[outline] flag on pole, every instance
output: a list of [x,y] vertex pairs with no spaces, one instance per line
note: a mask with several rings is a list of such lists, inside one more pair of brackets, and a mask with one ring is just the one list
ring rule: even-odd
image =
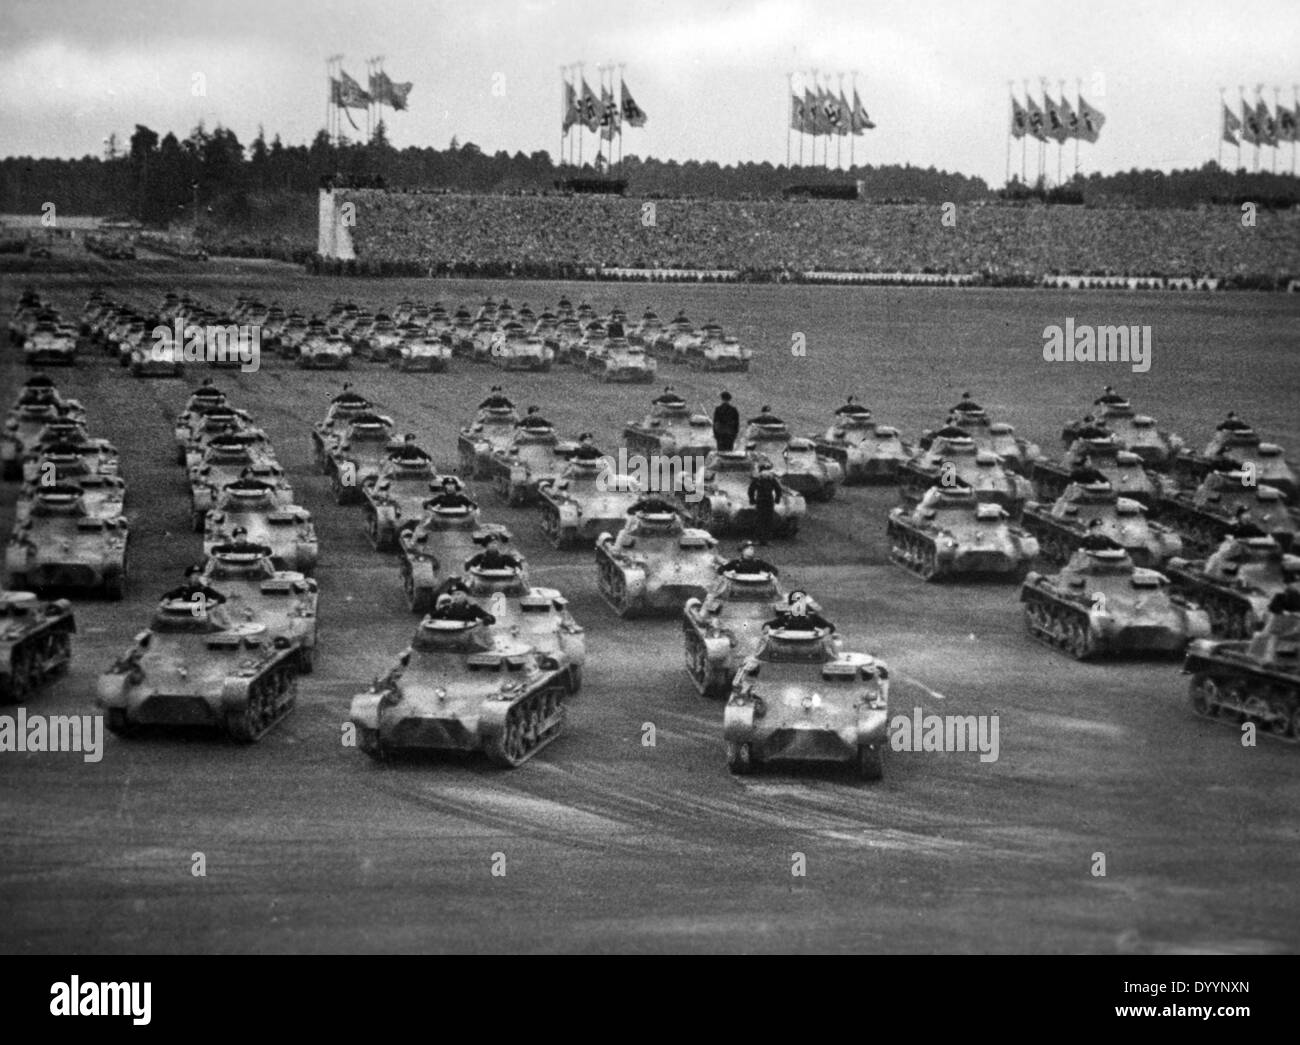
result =
[[1044,95],[1044,101],[1046,120],[1046,132],[1049,138],[1061,145],[1070,136],[1058,105],[1045,90]]
[[1028,112],[1012,94],[1011,100],[1012,106],[1011,128],[1010,133],[1013,138],[1019,139],[1024,137],[1028,129]]
[[1032,95],[1027,94],[1028,132],[1031,136],[1041,141],[1048,141],[1045,131],[1045,117],[1042,109],[1034,99]]
[[624,83],[620,81],[622,118],[629,126],[636,128],[644,126],[647,120],[647,115],[637,104]]
[[1241,122],[1225,102],[1222,106],[1222,139],[1227,143],[1235,146],[1240,144],[1237,134],[1242,126]]
[[852,111],[841,87],[837,100],[838,118],[837,133],[841,136],[848,136],[852,130]]
[[1059,110],[1066,130],[1066,138],[1080,138],[1083,130],[1083,126],[1078,114],[1069,103],[1067,98],[1063,95],[1059,106]]
[[1296,111],[1285,106],[1279,105],[1277,111],[1277,137],[1279,142],[1285,141],[1294,142],[1299,141],[1298,132],[1297,115]]
[[372,96],[377,103],[381,105],[387,104],[396,111],[401,111],[407,109],[407,99],[413,86],[412,82],[395,83],[383,71],[379,71],[370,78],[370,88]]
[[813,94],[810,88],[805,88],[804,108],[806,125],[805,132],[815,136],[824,133],[820,104],[818,97]]
[[821,109],[824,120],[823,125],[825,134],[837,134],[840,119],[839,114],[838,102],[835,97],[828,89],[822,88],[820,95]]
[[612,92],[603,87],[601,96],[602,108],[600,123],[602,137],[608,140],[613,139],[618,130],[620,108],[614,99]]
[[853,135],[861,135],[864,130],[875,129],[876,125],[870,118],[862,103],[855,85],[853,96],[853,107],[851,111],[851,127]]
[[805,131],[805,122],[804,103],[797,93],[792,93],[790,100],[790,126],[792,130],[802,133]]
[[1269,147],[1276,147],[1278,143],[1277,130],[1277,124],[1265,101],[1261,98],[1257,101],[1256,111],[1260,144]]
[[1098,140],[1100,132],[1106,120],[1105,114],[1092,107],[1080,94],[1079,99],[1079,115],[1083,125],[1080,135],[1081,139],[1090,143],[1094,143]]
[[1242,142],[1256,146],[1260,145],[1260,128],[1255,109],[1247,104],[1243,98],[1241,102],[1242,112],[1241,122],[1242,126],[1241,137]]
[[334,100],[336,105],[343,108],[367,108],[373,99],[369,93],[356,81],[340,68],[339,78],[333,81],[334,87]]
[[580,121],[577,96],[573,83],[565,80],[565,111],[562,123],[562,131],[566,133]]
[[580,103],[580,119],[583,125],[590,131],[598,131],[600,127],[601,109],[599,101],[584,77],[582,81],[582,91]]

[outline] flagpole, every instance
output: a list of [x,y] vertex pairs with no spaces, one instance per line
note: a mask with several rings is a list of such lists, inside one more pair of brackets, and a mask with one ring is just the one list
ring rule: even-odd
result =
[[856,81],[858,70],[852,70],[850,76],[854,95],[853,110],[850,115],[850,172],[856,171],[855,154],[855,139],[857,135],[855,125],[857,118],[857,103],[858,97]]
[[1296,156],[1297,142],[1300,138],[1300,85],[1293,84],[1293,115],[1292,146],[1292,177],[1296,175]]
[[625,79],[625,63],[619,63],[619,91],[616,100],[617,110],[619,114],[618,125],[618,156],[619,174],[622,175],[623,149],[624,115],[622,111],[622,96]]
[[787,102],[788,116],[786,121],[787,127],[786,158],[786,168],[790,168],[792,131],[794,116],[793,93],[793,73],[787,72]]
[[1082,80],[1078,77],[1076,85],[1075,160],[1075,174],[1077,178],[1080,174],[1080,153],[1079,148],[1080,134],[1078,133],[1081,127],[1082,119],[1082,101],[1081,90]]
[[1280,139],[1277,138],[1277,132],[1280,131],[1280,125],[1276,115],[1280,110],[1279,98],[1280,90],[1276,85],[1274,88],[1274,97],[1275,101],[1274,108],[1275,138],[1273,158],[1273,173],[1276,174],[1277,170],[1277,159],[1280,148]]
[[1227,128],[1223,113],[1226,109],[1225,94],[1227,88],[1221,87],[1220,91],[1221,107],[1219,115],[1220,130],[1218,137],[1218,165],[1222,170],[1222,155],[1223,151],[1222,147]]
[[1006,136],[1006,171],[1004,179],[1004,186],[1009,185],[1011,174],[1011,155],[1012,129],[1014,122],[1014,81],[1008,80],[1008,87],[1009,92],[1008,101],[1008,109],[1009,115]]

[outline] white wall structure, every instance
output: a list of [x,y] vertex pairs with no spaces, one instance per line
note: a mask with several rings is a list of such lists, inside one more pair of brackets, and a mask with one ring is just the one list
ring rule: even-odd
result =
[[319,197],[318,253],[321,257],[343,260],[353,260],[356,256],[351,235],[351,227],[355,220],[355,214],[351,223],[347,221],[343,205],[346,201],[340,198],[340,192],[322,189]]

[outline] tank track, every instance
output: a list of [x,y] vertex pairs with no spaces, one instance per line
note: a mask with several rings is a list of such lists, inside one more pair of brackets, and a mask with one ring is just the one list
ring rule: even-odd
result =
[[707,658],[706,646],[698,631],[688,616],[684,612],[683,629],[685,638],[684,651],[684,658],[686,670],[693,683],[702,696],[711,699],[724,699],[729,695],[731,688],[730,682],[733,674],[728,672],[725,665],[719,670],[717,665],[710,664]]
[[50,629],[44,633],[22,639],[11,649],[8,669],[0,678],[0,704],[18,704],[27,700],[49,681],[66,672],[71,660],[71,637],[68,631]]
[[941,579],[943,574],[938,562],[936,547],[933,541],[891,521],[886,529],[890,542],[890,555],[892,561],[928,582]]
[[598,587],[602,597],[621,618],[628,619],[636,615],[636,608],[627,599],[626,581],[612,556],[601,547],[597,552],[598,578]]
[[1246,722],[1255,723],[1258,733],[1292,744],[1300,744],[1300,679],[1244,665],[1227,664],[1217,659],[1199,658],[1189,664],[1188,670],[1193,672],[1189,685],[1189,701],[1195,714],[1238,730]]
[[514,703],[507,713],[502,733],[488,738],[484,748],[488,758],[496,764],[508,768],[515,768],[524,763],[556,739],[562,732],[567,713],[564,702],[567,692],[563,684],[557,680],[541,687]]
[[1179,568],[1171,568],[1166,571],[1173,584],[1204,609],[1209,616],[1213,633],[1230,639],[1247,638],[1252,632],[1256,623],[1254,607],[1246,594],[1225,589],[1190,572]]
[[1034,587],[1022,589],[1021,601],[1023,602],[1027,629],[1030,635],[1038,641],[1081,661],[1085,660],[1097,652],[1097,647],[1086,612]]
[[243,709],[226,713],[225,730],[233,741],[244,744],[256,742],[287,717],[297,703],[297,665],[293,659],[285,659],[254,680],[250,685],[247,705]]

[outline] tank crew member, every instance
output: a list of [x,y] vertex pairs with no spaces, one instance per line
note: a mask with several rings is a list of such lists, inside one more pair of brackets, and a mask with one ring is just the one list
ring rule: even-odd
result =
[[517,556],[502,550],[500,540],[495,534],[489,534],[483,541],[484,549],[467,560],[466,567],[470,569],[495,570],[522,570],[522,562]]
[[669,385],[664,388],[664,392],[652,401],[652,405],[661,405],[675,407],[683,407],[686,405],[683,397],[674,391],[673,386]]
[[561,312],[567,311],[571,312],[573,308],[571,301],[566,297],[562,297],[559,301],[556,309]]
[[851,416],[858,416],[871,413],[866,407],[858,403],[856,395],[848,395],[845,403],[836,409],[834,413],[836,417]]
[[1249,508],[1244,505],[1240,505],[1234,514],[1234,520],[1228,531],[1228,535],[1233,538],[1251,538],[1269,536],[1266,532],[1252,521]]
[[454,477],[447,476],[442,479],[442,488],[440,492],[424,502],[424,507],[434,509],[474,509],[478,507],[476,503],[463,492],[463,488]]
[[368,401],[363,396],[356,392],[350,391],[351,387],[351,383],[345,383],[342,392],[333,398],[332,402],[336,404],[353,405],[366,405]]
[[1216,431],[1250,431],[1252,426],[1239,418],[1235,411],[1230,411],[1223,422],[1216,427]]
[[416,444],[416,436],[412,433],[407,433],[400,447],[390,452],[389,456],[398,461],[412,463],[433,460],[430,455]]
[[431,615],[434,619],[456,621],[470,623],[481,622],[488,625],[496,624],[495,616],[469,600],[465,590],[461,588],[439,597],[435,608]]
[[957,415],[950,413],[943,427],[934,432],[932,438],[943,438],[948,439],[965,438],[969,438],[970,433],[964,429],[960,427],[958,423],[959,419]]
[[1104,532],[1102,521],[1098,519],[1094,519],[1089,522],[1086,533],[1082,540],[1082,547],[1088,551],[1122,550],[1122,546]]
[[826,619],[817,612],[809,609],[807,592],[796,590],[789,593],[787,609],[779,611],[775,617],[764,622],[763,629],[809,630],[816,629],[832,632],[836,630],[834,624]]
[[775,426],[776,425],[784,425],[785,423],[782,419],[772,414],[770,405],[766,404],[762,406],[760,414],[753,418],[749,419],[749,424],[755,424]]
[[1101,396],[1094,400],[1094,405],[1107,406],[1128,403],[1125,397],[1116,393],[1111,385],[1106,385]]
[[627,509],[627,514],[667,514],[678,515],[678,508],[674,504],[662,498],[651,496],[639,499]]
[[274,553],[268,545],[252,542],[248,538],[248,530],[242,526],[236,526],[231,534],[231,540],[215,547],[213,552],[253,555],[264,557],[269,557]]
[[226,596],[217,590],[203,583],[200,578],[203,572],[201,567],[192,565],[185,569],[185,583],[165,592],[161,597],[163,602],[182,601],[196,603],[201,602],[213,605],[221,605],[227,601]]
[[553,427],[549,421],[539,414],[539,407],[532,405],[527,408],[526,415],[516,423],[516,427],[521,427],[534,430],[539,429],[544,429]]
[[1103,421],[1096,419],[1091,415],[1087,415],[1073,432],[1074,439],[1108,439],[1112,434],[1104,425]]
[[731,401],[731,394],[724,390],[720,395],[720,402],[713,412],[713,430],[719,451],[729,451],[733,449],[735,441],[739,433],[740,422],[739,413]]
[[1079,459],[1070,472],[1070,482],[1080,484],[1110,483],[1108,478],[1091,464],[1090,456],[1085,453]]
[[718,573],[732,573],[740,575],[758,575],[766,573],[774,577],[779,575],[778,569],[772,564],[762,559],[757,557],[755,544],[751,541],[747,541],[742,546],[739,556],[723,563],[716,569]]
[[984,412],[983,407],[974,401],[969,391],[965,391],[962,395],[961,401],[952,408],[961,415]]
[[589,432],[582,432],[578,438],[578,445],[572,454],[572,459],[587,462],[598,460],[606,456],[594,444],[594,435]]
[[504,394],[502,386],[498,385],[492,385],[489,396],[479,404],[479,409],[513,409],[515,404]]
[[760,467],[759,474],[752,479],[748,488],[749,503],[756,509],[756,528],[761,546],[766,546],[775,529],[775,505],[783,500],[784,494],[783,488],[773,472],[771,464],[765,462]]

